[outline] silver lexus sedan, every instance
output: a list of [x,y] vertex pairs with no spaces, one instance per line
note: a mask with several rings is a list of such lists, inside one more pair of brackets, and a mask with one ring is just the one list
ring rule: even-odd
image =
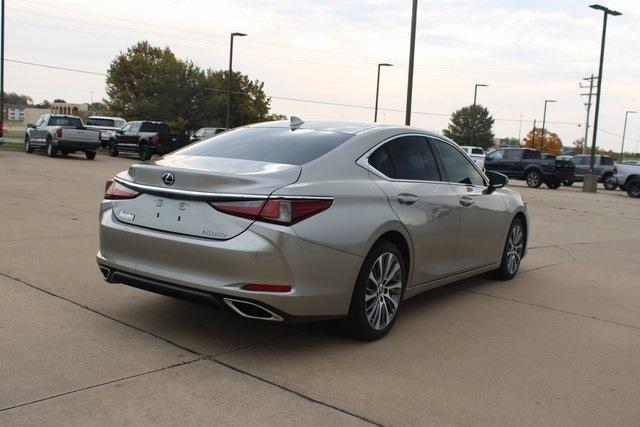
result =
[[107,283],[120,283],[170,296],[214,304],[248,318],[270,321],[294,321],[341,318],[353,336],[370,341],[384,336],[394,325],[404,300],[429,289],[488,271],[498,279],[508,280],[515,276],[526,250],[528,231],[527,211],[519,193],[504,188],[507,178],[495,172],[483,173],[455,143],[439,135],[418,128],[346,122],[307,122],[294,118],[290,121],[267,122],[238,128],[188,146],[158,160],[134,165],[108,181],[100,212],[100,249],[96,258]]

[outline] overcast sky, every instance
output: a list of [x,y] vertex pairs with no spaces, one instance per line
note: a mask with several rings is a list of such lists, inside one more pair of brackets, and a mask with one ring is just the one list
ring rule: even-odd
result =
[[[104,73],[113,57],[140,39],[171,48],[179,58],[189,58],[202,67],[223,68],[228,67],[228,34],[233,31],[249,33],[247,38],[237,39],[234,48],[234,68],[263,81],[275,112],[311,119],[373,120],[373,109],[288,100],[281,98],[296,98],[366,107],[374,106],[377,62],[390,62],[396,66],[382,70],[380,101],[379,121],[404,123],[411,8],[411,0],[343,0],[339,1],[301,0],[112,0],[108,2],[89,0],[7,0],[5,58]],[[603,13],[587,8],[591,1],[495,0],[456,0],[434,1],[419,0],[412,124],[441,132],[453,110],[472,103],[474,83],[490,84],[479,89],[478,102],[488,107],[496,120],[495,132],[498,137],[519,137],[522,116],[522,137],[530,129],[534,118],[541,122],[545,98],[559,101],[550,105],[547,113],[548,129],[559,134],[566,146],[584,134],[585,100],[578,85],[582,78],[597,71]],[[607,39],[598,146],[619,150],[625,110],[640,110],[640,1],[609,0],[605,5],[623,12],[623,16],[610,18]],[[41,68],[8,62],[6,66],[5,90],[28,94],[36,100],[62,98],[71,102],[87,102],[105,97],[103,76]],[[627,148],[636,151],[640,134],[640,114],[630,115]]]

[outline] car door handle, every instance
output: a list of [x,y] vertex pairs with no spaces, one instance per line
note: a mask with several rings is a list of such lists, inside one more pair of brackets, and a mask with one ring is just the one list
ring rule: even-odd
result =
[[473,205],[474,203],[474,199],[468,196],[462,196],[460,199],[460,203],[462,206],[469,207]]
[[418,199],[418,196],[412,194],[408,194],[404,193],[403,194],[399,194],[397,197],[398,202],[403,205],[412,205],[416,203]]

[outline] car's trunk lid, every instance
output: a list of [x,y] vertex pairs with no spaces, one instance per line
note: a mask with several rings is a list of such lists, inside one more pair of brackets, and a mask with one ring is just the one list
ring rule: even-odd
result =
[[133,199],[114,201],[114,214],[119,221],[133,225],[179,234],[224,240],[237,236],[249,227],[252,221],[246,219],[228,215],[214,209],[208,202],[214,201],[253,200],[263,200],[276,189],[296,182],[300,174],[300,166],[235,159],[174,155],[153,162],[132,165],[129,171],[118,174],[117,179],[143,194]]

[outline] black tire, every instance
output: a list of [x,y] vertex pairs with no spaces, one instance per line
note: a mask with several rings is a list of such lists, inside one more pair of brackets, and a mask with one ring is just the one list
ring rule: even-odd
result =
[[[511,280],[517,274],[526,246],[526,225],[521,217],[517,216],[512,222],[509,228],[505,242],[500,267],[489,274],[494,278],[501,280]],[[510,243],[511,239],[515,237],[513,235],[515,227],[519,227],[521,232],[520,246],[513,247]],[[510,259],[509,258],[512,253],[512,247],[517,253],[517,262],[514,269],[510,263]]]
[[561,183],[565,186],[572,186],[574,182],[575,181],[570,180],[566,180]]
[[618,185],[617,186],[617,181],[613,175],[611,174],[605,174],[602,179],[602,183],[605,189],[606,190],[613,191],[617,189]]
[[50,157],[56,157],[58,152],[58,148],[53,146],[52,140],[50,136],[48,136],[46,140],[46,147],[47,155]]
[[146,161],[151,159],[152,155],[150,150],[148,146],[146,145],[141,145],[139,149],[139,159],[143,161]]
[[26,153],[30,154],[34,152],[34,148],[31,146],[29,137],[26,137],[25,140],[25,144],[24,149]]
[[86,151],[85,154],[85,156],[87,160],[91,160],[95,159],[96,155],[96,151]]
[[[397,247],[391,243],[383,241],[374,246],[365,259],[357,279],[352,297],[349,314],[344,322],[345,327],[349,334],[355,338],[366,341],[373,341],[384,337],[394,325],[401,309],[407,277],[403,256]],[[391,273],[385,277],[383,270],[375,267],[381,266],[386,258],[393,266]],[[375,282],[370,278],[371,274],[375,279],[375,271],[379,271],[380,282]],[[389,318],[389,307],[394,310],[395,303],[395,309]],[[385,317],[385,322],[382,322],[383,313],[387,313]],[[371,322],[378,323],[378,327],[372,326]],[[394,273],[396,264],[400,268]],[[389,278],[397,280],[392,282]],[[381,315],[376,317],[377,312]],[[400,279],[399,286],[397,279]],[[373,319],[369,320],[372,315]]]
[[528,188],[538,188],[542,185],[543,181],[543,179],[542,175],[539,171],[535,170],[532,170],[527,173],[525,178],[527,183]]
[[115,141],[110,141],[108,147],[108,152],[109,156],[114,157],[118,157],[119,152],[117,150]]
[[547,182],[546,185],[549,189],[554,189],[552,190],[558,189],[561,185],[561,183],[559,182]]
[[640,179],[636,178],[626,183],[625,186],[626,191],[629,197],[636,198],[640,198]]

